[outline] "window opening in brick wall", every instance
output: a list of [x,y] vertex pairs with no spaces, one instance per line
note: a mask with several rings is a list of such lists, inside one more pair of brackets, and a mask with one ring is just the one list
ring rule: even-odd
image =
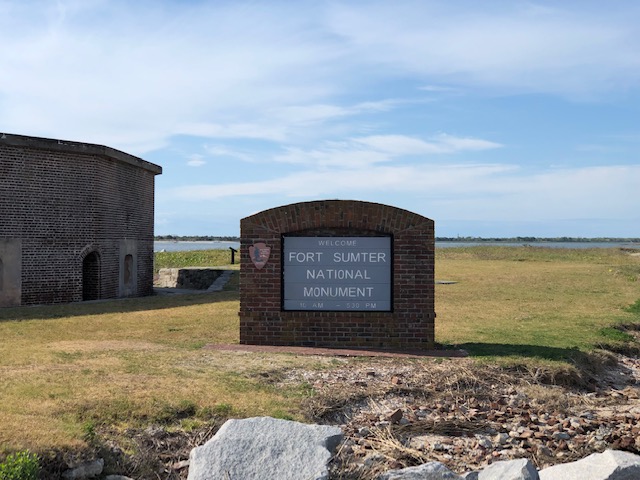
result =
[[82,281],[83,301],[90,300],[96,300],[100,298],[100,258],[98,253],[94,251],[88,254],[83,261],[83,277]]
[[124,283],[126,287],[131,287],[133,283],[133,256],[130,254],[126,254],[124,261]]

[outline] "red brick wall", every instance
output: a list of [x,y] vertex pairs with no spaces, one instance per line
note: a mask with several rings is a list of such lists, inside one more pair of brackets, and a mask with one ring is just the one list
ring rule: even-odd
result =
[[[240,327],[240,343],[247,344],[312,346],[417,350],[433,348],[435,311],[434,292],[434,268],[435,242],[433,221],[411,212],[382,204],[354,201],[327,200],[293,204],[267,210],[241,220]],[[282,237],[286,234],[305,236],[344,236],[391,235],[393,239],[393,312],[369,312],[283,311],[281,307],[282,283]],[[263,241],[271,250],[270,258],[262,269],[257,269],[250,260],[249,247]]]
[[83,259],[92,252],[97,252],[100,258],[99,298],[113,298],[118,296],[122,240],[131,239],[137,244],[137,295],[150,295],[153,287],[153,269],[154,177],[162,170],[157,166],[107,147],[9,135],[1,135],[0,143],[0,239],[18,239],[22,246],[21,304],[62,303],[83,300]]

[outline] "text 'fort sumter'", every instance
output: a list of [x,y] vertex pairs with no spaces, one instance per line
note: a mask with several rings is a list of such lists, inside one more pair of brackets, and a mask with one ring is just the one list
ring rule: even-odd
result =
[[283,309],[288,310],[336,310],[387,311],[391,310],[391,237],[285,237],[283,241],[283,276],[284,290]]

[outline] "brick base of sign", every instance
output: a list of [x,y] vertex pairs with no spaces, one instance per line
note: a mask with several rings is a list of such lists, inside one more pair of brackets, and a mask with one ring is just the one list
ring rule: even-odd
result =
[[[382,204],[354,201],[328,200],[293,204],[270,209],[241,220],[240,325],[240,344],[281,345],[406,350],[434,349],[434,324],[435,320],[434,277],[435,250],[434,221],[411,212]],[[393,249],[391,298],[392,304],[391,311],[286,311],[283,307],[283,237],[288,235],[315,237],[332,237],[391,236]],[[255,253],[257,243],[268,256],[266,262],[253,263],[250,251]]]

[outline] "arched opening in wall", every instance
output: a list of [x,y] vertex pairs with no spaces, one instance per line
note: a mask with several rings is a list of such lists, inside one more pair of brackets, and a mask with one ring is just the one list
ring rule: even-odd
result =
[[133,272],[133,255],[127,254],[124,260],[124,284],[127,289],[131,288],[133,285],[133,281],[134,277]]
[[92,300],[96,300],[100,298],[100,257],[97,251],[93,251],[86,256],[83,261],[82,276],[82,283],[83,301]]

